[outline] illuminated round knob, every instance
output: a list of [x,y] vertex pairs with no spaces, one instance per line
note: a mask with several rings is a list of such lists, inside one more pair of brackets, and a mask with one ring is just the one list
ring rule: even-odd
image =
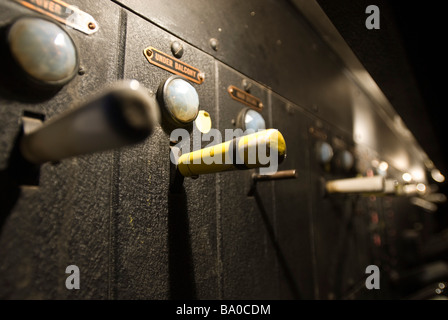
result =
[[342,170],[347,172],[351,170],[354,164],[354,158],[351,152],[347,151],[348,150],[344,150],[342,151],[337,153],[336,160],[335,158],[336,165],[338,168]]
[[74,76],[78,68],[78,56],[75,44],[69,35],[58,25],[48,20],[35,17],[24,17],[17,20],[10,26],[7,37],[10,51],[12,57],[20,69],[33,80],[41,84],[52,86],[60,86],[71,80]]
[[260,130],[265,130],[266,128],[266,124],[264,119],[262,115],[256,111],[252,109],[248,108],[244,108],[239,114],[237,120],[237,126],[244,130],[244,131],[249,130],[253,132],[257,132]]
[[319,141],[316,145],[316,153],[317,159],[320,164],[326,164],[330,162],[333,157],[334,151],[333,153],[333,149],[329,143],[323,141]]
[[163,108],[162,109],[166,117],[169,122],[178,126],[184,126],[194,121],[198,115],[199,111],[199,98],[196,89],[186,80],[180,76],[172,76],[161,85],[157,93],[157,97]]

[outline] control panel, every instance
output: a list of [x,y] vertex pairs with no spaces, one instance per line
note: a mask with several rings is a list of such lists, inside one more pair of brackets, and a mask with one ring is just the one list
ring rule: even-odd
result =
[[[338,58],[336,54],[314,30],[305,13],[284,1],[227,1],[160,2],[71,0],[69,4],[58,1],[8,1],[0,2],[0,299],[391,299],[408,297],[424,286],[409,275],[416,267],[443,270],[423,284],[432,285],[448,277],[446,259],[441,258],[448,246],[439,241],[437,249],[429,244],[441,237],[435,230],[431,216],[447,198],[436,189],[445,176],[432,165],[421,146],[395,126],[398,115],[392,109],[384,111]],[[381,290],[371,290],[365,286],[366,268],[373,264],[381,270]],[[68,266],[76,266],[81,278],[81,290],[72,290],[66,284]],[[420,251],[422,242],[434,250]]]

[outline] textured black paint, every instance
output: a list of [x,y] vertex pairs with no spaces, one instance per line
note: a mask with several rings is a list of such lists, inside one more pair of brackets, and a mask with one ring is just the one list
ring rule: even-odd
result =
[[[346,75],[342,64],[287,2],[268,1],[266,7],[255,1],[239,2],[234,16],[221,15],[211,3],[195,0],[188,7],[167,5],[159,1],[156,6],[127,1],[99,3],[86,0],[72,2],[94,16],[100,26],[99,31],[90,36],[68,29],[78,48],[83,72],[48,100],[40,103],[24,103],[0,93],[0,189],[2,200],[0,214],[0,298],[7,299],[285,299],[378,298],[391,297],[388,285],[380,292],[367,291],[363,285],[365,266],[374,263],[383,267],[385,285],[390,271],[401,271],[416,264],[414,241],[426,241],[432,234],[431,219],[405,199],[322,196],[322,180],[355,176],[356,170],[346,173],[324,168],[316,163],[314,149],[317,138],[308,131],[311,126],[326,132],[328,141],[338,138],[353,150],[353,106],[362,105],[378,127],[373,138],[374,145],[358,146],[356,156],[359,173],[366,174],[372,159],[406,147],[376,112],[372,103]],[[150,45],[170,55],[172,41],[180,42],[184,51],[181,60],[205,73],[205,83],[193,85],[200,96],[200,108],[210,114],[213,128],[218,128],[224,138],[226,129],[234,129],[238,114],[245,106],[231,98],[226,90],[230,84],[243,89],[245,81],[251,83],[250,93],[263,101],[263,115],[269,128],[278,128],[286,140],[288,156],[278,170],[296,169],[299,177],[294,180],[258,182],[254,196],[247,195],[251,185],[250,177],[256,170],[225,172],[178,180],[173,188],[174,167],[170,162],[170,129],[163,125],[157,126],[150,137],[138,144],[115,150],[63,160],[57,164],[47,163],[39,167],[39,186],[21,186],[14,170],[21,165],[12,158],[21,118],[25,110],[40,114],[48,119],[70,108],[117,79],[136,79],[154,96],[159,85],[172,74],[149,63],[142,51]],[[65,268],[72,263],[80,268],[82,289],[70,291],[65,288]],[[31,12],[12,2],[1,4],[0,22],[5,25],[11,18]],[[211,35],[220,39],[218,52],[208,47]],[[413,238],[409,230],[424,221],[423,230]],[[166,11],[169,6],[171,14],[181,9],[189,14],[176,15],[176,21]],[[194,125],[189,130],[196,136],[200,133]],[[194,146],[191,140],[181,142],[183,146]],[[219,2],[223,9],[235,3]],[[374,243],[375,236],[381,237],[381,244]],[[380,223],[373,223],[376,212]],[[120,2],[128,4],[131,8],[121,7]],[[268,25],[271,33],[262,32]]]

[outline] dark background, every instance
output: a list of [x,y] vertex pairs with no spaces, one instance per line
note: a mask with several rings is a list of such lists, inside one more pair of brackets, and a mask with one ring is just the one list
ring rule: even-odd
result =
[[[377,1],[317,0],[322,8],[384,93],[435,165],[445,175],[447,171],[448,143],[445,138],[446,112],[444,103],[446,62],[444,24],[445,14],[441,2],[433,1],[418,2],[400,1]],[[380,10],[380,30],[366,30],[365,21],[368,16],[365,12],[367,5],[377,5]]]

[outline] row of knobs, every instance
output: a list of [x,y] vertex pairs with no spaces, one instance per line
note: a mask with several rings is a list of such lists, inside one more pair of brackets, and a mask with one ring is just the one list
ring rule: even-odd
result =
[[[153,132],[154,128],[160,120],[159,104],[136,80],[119,82],[104,92],[84,103],[80,106],[72,109],[43,123],[36,120],[24,117],[23,135],[19,147],[22,155],[29,163],[40,164],[47,162],[56,162],[69,157],[117,148],[143,141]],[[247,151],[252,146],[256,149],[263,146],[274,152],[279,165],[286,156],[286,143],[281,133],[274,129],[266,129],[207,148],[180,155],[177,165],[180,173],[186,177],[209,173],[240,169],[249,169],[269,166],[269,163],[263,162],[257,157],[251,162]],[[180,92],[176,93],[177,101],[184,99],[188,101]],[[234,156],[240,160],[237,166],[234,160]],[[218,157],[221,161],[215,163],[211,162]]]
[[[135,80],[119,82],[101,93],[78,106],[43,123],[35,118],[23,117],[23,132],[19,142],[19,149],[23,158],[32,164],[41,164],[47,162],[56,162],[69,157],[117,148],[143,141],[152,133],[155,126],[162,120],[172,128],[186,127],[192,124],[199,115],[199,97],[193,85],[181,76],[172,76],[161,84],[155,98]],[[8,70],[4,71],[6,89],[20,95],[32,96],[36,92],[58,90],[74,78],[79,69],[79,56],[76,45],[68,33],[60,25],[50,20],[29,15],[15,20],[7,27],[2,35],[3,39],[2,57],[11,62],[7,64]],[[266,130],[264,119],[255,111],[245,109],[240,120],[243,129],[250,128],[256,133],[215,146],[210,150],[206,149],[182,155],[177,164],[180,173],[187,176],[238,169],[249,169],[267,166],[258,159],[253,163],[243,156],[249,146],[267,145],[276,155],[280,164],[286,156],[286,146],[283,136],[276,130]],[[217,155],[220,151],[224,159],[234,152],[243,160],[238,165],[218,164],[207,165],[207,158],[212,154]],[[6,83],[11,77],[12,87]],[[189,158],[198,160],[190,163]],[[160,109],[164,117],[160,119]]]
[[20,90],[28,90],[27,94],[60,89],[64,85],[73,79],[79,69],[79,56],[76,45],[73,40],[63,28],[57,24],[47,19],[30,16],[25,16],[17,19],[10,24],[1,34],[2,42],[7,45],[2,49],[2,57],[7,61],[5,68],[7,68],[8,76],[14,78],[15,85],[8,89],[17,89],[16,93],[23,94]]
[[315,146],[316,156],[317,161],[320,165],[325,166],[333,164],[336,169],[345,172],[349,172],[353,168],[354,164],[354,157],[352,153],[346,149],[338,151],[335,153],[332,146],[328,142],[322,141],[318,141]]
[[[19,149],[23,157],[30,163],[39,164],[58,161],[69,157],[117,148],[142,141],[150,135],[160,119],[159,104],[166,120],[171,126],[182,127],[192,123],[199,114],[199,98],[195,88],[181,76],[172,76],[159,87],[155,99],[136,80],[120,82],[79,106],[51,119],[43,124],[36,120],[24,118],[23,133],[19,143]],[[11,66],[25,83],[27,88],[59,88],[69,82],[78,71],[79,57],[76,47],[71,37],[57,24],[49,20],[35,17],[23,17],[16,20],[7,28],[4,35],[7,45],[6,55],[11,59]],[[274,129],[266,129],[265,122],[260,113],[246,107],[238,116],[238,126],[244,130],[252,129],[254,133],[211,147],[191,152],[180,156],[177,165],[179,173],[186,177],[231,170],[260,168],[268,165],[258,160],[250,163],[246,154],[249,146],[271,146],[279,165],[286,157],[286,143],[281,133]],[[327,183],[326,188],[329,193],[375,192],[384,191],[384,182],[380,177],[337,180]],[[345,149],[334,155],[331,145],[322,141],[316,144],[317,161],[323,165],[333,162],[336,166],[347,172],[351,170],[354,164],[353,155]],[[296,171],[286,171],[272,175],[270,179],[297,178]],[[240,157],[241,164],[230,163],[225,159],[233,153]],[[253,181],[263,181],[269,179],[265,176],[259,176]],[[210,163],[211,158],[222,158],[220,163]]]

